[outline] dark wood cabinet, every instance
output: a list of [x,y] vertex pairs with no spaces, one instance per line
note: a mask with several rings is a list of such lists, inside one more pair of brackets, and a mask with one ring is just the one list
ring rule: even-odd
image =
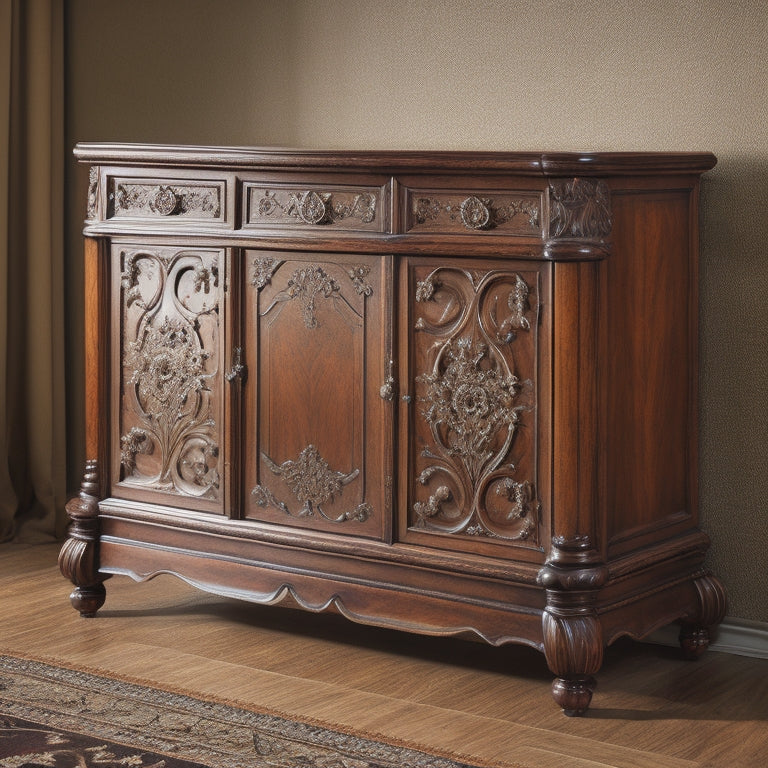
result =
[[356,621],[435,635],[462,635],[492,644],[526,643],[544,652],[554,676],[554,698],[569,715],[587,711],[605,647],[623,635],[639,638],[678,620],[685,653],[698,655],[726,610],[723,586],[702,565],[709,541],[697,526],[697,329],[698,195],[700,175],[716,163],[712,154],[572,153],[339,152],[90,144],[76,147],[79,160],[90,165],[86,244],[87,466],[80,495],[67,506],[73,523],[60,555],[61,570],[76,585],[71,601],[83,615],[93,616],[105,599],[104,580],[117,573],[144,580],[164,571],[217,594],[272,604],[288,595],[309,611],[335,609]]

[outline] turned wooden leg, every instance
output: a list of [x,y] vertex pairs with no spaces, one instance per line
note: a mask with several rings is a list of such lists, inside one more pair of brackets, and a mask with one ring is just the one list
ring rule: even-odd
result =
[[71,519],[68,537],[64,543],[59,555],[59,566],[61,573],[73,583],[75,588],[69,597],[73,606],[83,617],[93,617],[105,601],[106,592],[103,582],[106,577],[98,572],[98,467],[96,461],[87,461],[79,496],[68,503],[66,509]]
[[693,581],[697,594],[697,603],[695,608],[682,619],[679,640],[685,658],[697,660],[707,649],[710,641],[710,629],[720,623],[724,618],[727,608],[727,603],[725,591],[720,581],[710,573],[703,573]]
[[594,676],[602,666],[603,656],[603,645],[601,627],[595,615],[590,612],[582,613],[573,604],[566,606],[560,602],[561,595],[548,595],[548,605],[542,617],[545,654],[548,666],[556,677],[552,685],[553,698],[567,716],[579,716],[584,714],[589,707],[597,682]]
[[552,686],[553,697],[567,716],[581,716],[588,710],[597,683],[594,676],[602,666],[604,645],[601,625],[593,606],[598,589],[606,582],[607,569],[597,561],[597,553],[591,549],[589,539],[581,537],[572,540],[554,539],[552,554],[538,576],[539,583],[546,587],[547,604],[542,616],[543,643],[547,664],[556,677]]

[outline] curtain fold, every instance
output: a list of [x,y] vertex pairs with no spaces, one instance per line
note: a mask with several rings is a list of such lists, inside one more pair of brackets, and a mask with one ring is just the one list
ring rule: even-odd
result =
[[63,4],[58,0],[0,0],[0,540],[15,538],[34,540],[61,536],[67,522],[64,507],[66,492],[64,301],[64,143],[64,35]]

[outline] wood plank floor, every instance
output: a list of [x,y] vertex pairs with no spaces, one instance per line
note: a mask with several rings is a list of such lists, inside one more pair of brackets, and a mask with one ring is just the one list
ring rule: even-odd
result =
[[768,661],[709,652],[697,662],[682,661],[675,649],[623,641],[609,649],[588,717],[569,719],[558,712],[549,694],[551,676],[541,655],[525,647],[492,648],[459,640],[426,638],[355,625],[334,614],[313,615],[291,609],[257,606],[201,593],[170,575],[139,584],[123,577],[107,581],[107,602],[96,619],[81,619],[68,603],[69,585],[57,571],[57,545],[0,546],[0,587],[3,596],[0,629],[0,651],[69,664],[208,697],[404,741],[488,765],[533,768],[758,768],[768,765]]

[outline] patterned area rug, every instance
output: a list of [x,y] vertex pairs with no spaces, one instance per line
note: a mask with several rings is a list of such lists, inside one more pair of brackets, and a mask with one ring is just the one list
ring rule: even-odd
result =
[[5,768],[431,768],[473,768],[467,764],[411,749],[284,719],[91,674],[7,656],[0,656],[0,767]]

